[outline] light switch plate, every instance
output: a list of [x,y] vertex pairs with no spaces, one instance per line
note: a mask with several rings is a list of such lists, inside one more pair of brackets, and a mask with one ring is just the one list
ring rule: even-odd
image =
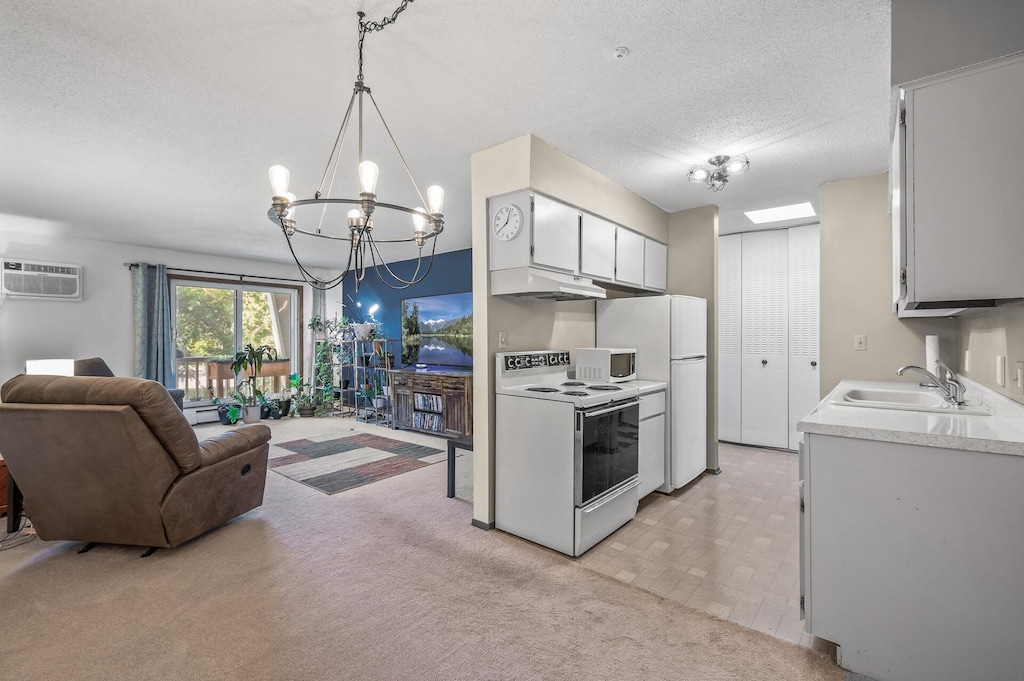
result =
[[1006,357],[1001,355],[996,357],[996,382],[998,386],[1006,386]]
[[1016,364],[1016,391],[1019,393],[1024,394],[1024,361],[1018,361]]
[[854,351],[866,351],[866,335],[862,334],[854,335]]
[[507,331],[498,331],[498,349],[507,349]]

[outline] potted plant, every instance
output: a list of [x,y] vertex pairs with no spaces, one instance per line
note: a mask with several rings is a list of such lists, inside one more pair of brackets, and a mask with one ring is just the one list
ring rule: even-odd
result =
[[254,346],[250,343],[245,345],[243,349],[235,354],[231,367],[236,376],[246,375],[238,384],[236,396],[245,407],[244,414],[244,422],[249,423],[259,422],[261,415],[261,407],[265,400],[262,392],[257,387],[257,381],[263,365],[264,361],[272,361],[277,359],[277,352],[273,347],[266,345]]
[[296,394],[294,400],[296,404],[296,411],[300,417],[310,417],[314,416],[316,407],[315,402],[315,393],[312,386],[303,385]]
[[[217,409],[219,422],[223,425],[234,425],[242,416],[242,405],[234,401],[219,403]],[[215,403],[220,402],[215,397]]]

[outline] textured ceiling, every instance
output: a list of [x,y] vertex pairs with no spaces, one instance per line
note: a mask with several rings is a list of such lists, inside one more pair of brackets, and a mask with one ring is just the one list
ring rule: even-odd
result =
[[[888,143],[890,8],[888,0],[751,0],[623,2],[604,0],[416,0],[394,25],[365,39],[365,77],[421,188],[436,182],[447,189],[446,228],[438,250],[462,249],[470,245],[470,155],[475,151],[530,132],[670,212],[711,203],[720,205],[722,232],[750,228],[739,211],[817,199],[819,184],[886,170]],[[355,74],[356,10],[375,20],[391,14],[398,0],[199,0],[116,2],[109,0],[3,0],[0,14],[0,211],[66,223],[66,233],[128,243],[277,260],[289,258],[282,235],[266,218],[270,192],[265,169],[278,162],[291,168],[293,191],[301,197],[313,194],[351,92]],[[686,181],[688,167],[718,153],[748,153],[752,169],[718,193]],[[374,127],[367,132],[367,154],[381,165],[380,200],[419,204],[397,161]],[[355,173],[343,165],[335,195],[353,194]],[[337,261],[319,244],[307,254],[323,267]],[[617,60],[612,50],[624,44],[631,52]]]

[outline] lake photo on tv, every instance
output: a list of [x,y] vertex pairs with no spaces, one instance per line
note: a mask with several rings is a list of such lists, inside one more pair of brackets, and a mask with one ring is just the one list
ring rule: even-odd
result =
[[403,299],[401,314],[402,342],[402,363],[408,365],[433,365],[472,368],[472,292],[465,292]]

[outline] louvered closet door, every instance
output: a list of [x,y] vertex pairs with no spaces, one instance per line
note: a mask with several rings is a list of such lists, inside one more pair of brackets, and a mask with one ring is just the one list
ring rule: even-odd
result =
[[817,225],[789,229],[789,288],[790,306],[789,358],[789,449],[798,449],[801,435],[796,429],[796,424],[815,408],[820,400],[819,331],[819,285],[820,229]]
[[719,237],[718,284],[718,399],[719,439],[734,442],[741,442],[741,406],[742,402],[741,387],[741,308],[742,236],[737,234]]
[[742,414],[741,441],[748,444],[785,448],[789,446],[788,411],[789,404],[787,271],[788,267],[787,230],[746,233],[742,235],[742,360]]

